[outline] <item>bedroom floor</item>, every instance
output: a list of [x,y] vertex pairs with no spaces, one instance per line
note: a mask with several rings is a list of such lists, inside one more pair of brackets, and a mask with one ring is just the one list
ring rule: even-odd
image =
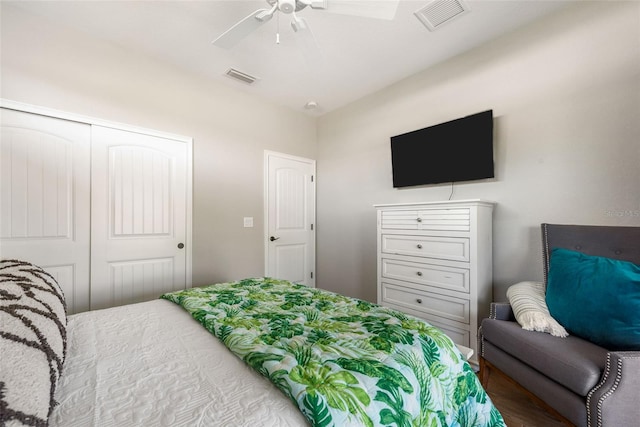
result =
[[491,375],[489,381],[487,390],[490,397],[503,416],[508,427],[550,427],[567,426],[565,424],[534,403],[525,393],[516,388],[500,375]]

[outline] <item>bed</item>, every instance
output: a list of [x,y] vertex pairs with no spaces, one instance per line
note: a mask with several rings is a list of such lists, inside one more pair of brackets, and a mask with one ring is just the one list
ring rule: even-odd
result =
[[446,425],[505,426],[501,416],[491,402],[465,359],[445,335],[423,321],[367,302],[274,279],[258,278],[175,292],[153,301],[65,316],[63,297],[54,280],[38,267],[18,261],[3,261],[0,270],[0,351],[0,425],[101,426],[277,426]]

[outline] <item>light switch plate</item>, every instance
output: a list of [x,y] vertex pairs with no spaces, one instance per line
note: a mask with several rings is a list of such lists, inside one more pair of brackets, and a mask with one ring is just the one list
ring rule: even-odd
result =
[[253,217],[244,217],[243,219],[243,223],[245,228],[250,228],[254,226],[253,223]]

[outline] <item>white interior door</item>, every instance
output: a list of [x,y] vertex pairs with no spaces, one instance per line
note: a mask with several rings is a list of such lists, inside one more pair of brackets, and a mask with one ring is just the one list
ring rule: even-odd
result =
[[82,123],[3,108],[1,112],[0,160],[0,254],[2,258],[19,259],[39,265],[55,277],[64,292],[69,314],[89,310],[90,184],[90,126]]
[[185,288],[187,281],[186,255],[187,251],[187,233],[188,147],[185,142],[100,126],[94,126],[92,132],[92,194],[91,201],[92,213],[91,272],[91,310],[157,298],[162,293]]
[[315,161],[273,152],[265,152],[265,190],[266,276],[287,280],[315,288]]

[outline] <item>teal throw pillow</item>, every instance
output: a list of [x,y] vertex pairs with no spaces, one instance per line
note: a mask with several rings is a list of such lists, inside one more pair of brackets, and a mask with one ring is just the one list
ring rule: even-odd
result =
[[589,255],[565,249],[557,248],[552,250],[547,281],[546,300],[550,314],[571,333],[611,350],[640,350],[640,267],[630,262]]

